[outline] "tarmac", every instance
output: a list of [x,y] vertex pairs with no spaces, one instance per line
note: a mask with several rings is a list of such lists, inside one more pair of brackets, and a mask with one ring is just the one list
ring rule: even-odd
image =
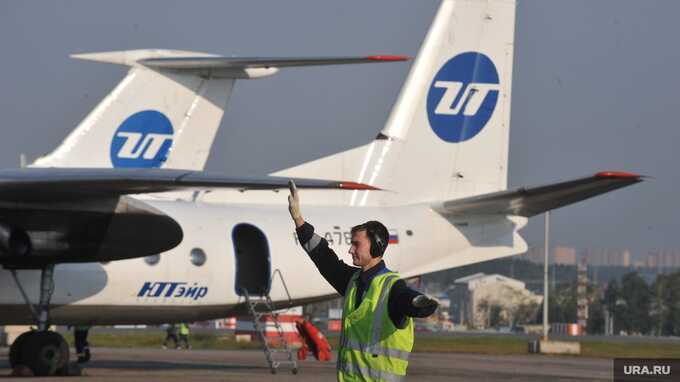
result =
[[[279,369],[275,376],[271,374],[262,352],[251,350],[171,350],[128,348],[93,348],[93,359],[85,366],[82,377],[40,378],[9,378],[8,348],[0,348],[0,380],[67,380],[75,378],[82,381],[232,381],[335,381],[335,361],[319,362],[312,358],[300,362],[298,375],[294,375],[287,369]],[[405,381],[612,381],[613,362],[609,359],[536,355],[491,355],[448,353],[413,353]]]

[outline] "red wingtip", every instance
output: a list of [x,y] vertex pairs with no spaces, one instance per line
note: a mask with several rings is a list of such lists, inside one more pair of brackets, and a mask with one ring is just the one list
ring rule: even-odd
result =
[[410,60],[410,56],[390,55],[372,55],[367,57],[369,60],[376,61],[405,61]]
[[352,190],[380,190],[379,188],[371,186],[366,184],[353,182],[343,182],[339,184],[339,188],[343,189]]
[[603,172],[598,172],[595,176],[595,177],[600,178],[608,178],[629,179],[640,179],[641,175],[633,173],[628,172],[612,171],[607,171]]

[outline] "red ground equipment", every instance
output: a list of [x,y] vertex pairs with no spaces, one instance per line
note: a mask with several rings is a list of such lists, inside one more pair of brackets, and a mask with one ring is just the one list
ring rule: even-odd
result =
[[299,333],[303,340],[303,346],[298,351],[298,359],[302,360],[306,359],[307,353],[311,351],[316,359],[322,361],[329,361],[331,358],[331,348],[326,338],[316,327],[306,320],[296,321],[296,325]]

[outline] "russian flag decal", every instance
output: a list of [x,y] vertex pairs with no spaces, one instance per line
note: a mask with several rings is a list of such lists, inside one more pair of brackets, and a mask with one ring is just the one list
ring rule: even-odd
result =
[[389,238],[388,243],[391,244],[397,244],[399,243],[399,239],[397,230],[395,229],[389,229]]

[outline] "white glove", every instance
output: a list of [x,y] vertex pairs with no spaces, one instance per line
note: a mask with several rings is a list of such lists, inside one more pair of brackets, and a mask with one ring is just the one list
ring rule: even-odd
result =
[[[298,192],[295,184],[293,180],[289,180],[289,184],[290,194],[288,197],[289,209],[290,214],[292,218],[295,222],[297,226],[301,226],[304,221],[301,214],[300,209],[300,202]],[[303,222],[299,224],[299,222]]]

